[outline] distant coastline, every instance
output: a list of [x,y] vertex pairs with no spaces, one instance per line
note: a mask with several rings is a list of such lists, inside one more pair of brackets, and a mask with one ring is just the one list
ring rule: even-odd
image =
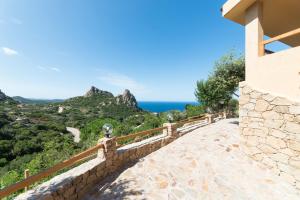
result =
[[194,102],[171,102],[153,101],[139,101],[138,104],[138,106],[144,110],[151,112],[155,112],[159,113],[160,112],[164,112],[172,110],[176,110],[183,111],[185,110],[185,106],[188,104],[194,105],[198,105],[200,103]]

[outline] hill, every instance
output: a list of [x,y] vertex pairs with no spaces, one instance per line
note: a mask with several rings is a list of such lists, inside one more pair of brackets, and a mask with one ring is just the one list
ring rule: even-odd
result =
[[42,104],[57,103],[65,101],[62,99],[34,99],[26,98],[19,96],[15,96],[11,98],[20,103],[27,104]]
[[[81,151],[96,143],[101,136],[101,128],[103,124],[109,122],[114,124],[114,134],[126,134],[142,124],[150,124],[145,120],[149,114],[137,107],[137,103],[135,97],[131,94],[129,90],[125,90],[124,94],[115,97],[114,95],[109,92],[100,90],[95,87],[91,87],[84,95],[68,99],[62,102],[53,102],[49,103],[43,102],[33,102],[23,98],[15,98],[15,100],[0,91],[0,184],[0,188],[22,179],[24,169],[28,168],[33,174],[51,166],[58,162],[68,158],[72,155]],[[74,143],[72,135],[66,130],[66,126],[75,127],[81,130],[82,134],[80,143]]]

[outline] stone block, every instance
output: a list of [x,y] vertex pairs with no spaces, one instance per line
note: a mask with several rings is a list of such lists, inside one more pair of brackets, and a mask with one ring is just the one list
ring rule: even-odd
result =
[[242,105],[249,103],[250,99],[250,96],[248,95],[241,95],[239,99],[239,104]]
[[262,118],[262,114],[260,112],[254,111],[249,111],[247,115],[248,116],[252,118]]
[[273,109],[274,111],[280,113],[284,114],[289,113],[289,107],[287,106],[275,106]]
[[242,130],[242,134],[245,136],[250,136],[254,135],[254,129],[249,128],[245,128]]
[[291,175],[287,173],[283,172],[280,173],[280,178],[281,176],[284,180],[293,185],[296,183],[296,179]]
[[267,144],[276,149],[278,149],[285,148],[286,146],[286,144],[284,140],[271,136],[267,136],[266,141]]
[[271,129],[270,131],[270,135],[275,136],[273,137],[281,138],[282,139],[287,137],[287,134],[285,132],[275,129]]
[[280,149],[279,152],[287,155],[291,157],[298,156],[296,155],[300,154],[295,151],[289,148],[283,148],[285,149]]
[[263,153],[268,154],[273,154],[278,152],[278,150],[268,145],[264,144],[260,144],[258,147]]
[[73,179],[73,185],[75,185],[79,184],[82,180],[82,175],[80,175],[76,177]]
[[300,190],[300,181],[297,181],[296,179],[296,183],[295,187],[299,190]]
[[296,169],[300,169],[300,160],[294,159],[290,159],[289,162],[289,164],[293,167],[298,168]]
[[68,199],[69,199],[69,197],[73,195],[75,191],[75,187],[71,187],[67,189],[66,189],[63,194],[64,197]]
[[88,184],[94,183],[97,179],[97,175],[96,174],[92,174],[88,177],[87,181],[87,185]]
[[265,157],[264,159],[263,157],[262,163],[269,167],[269,168],[273,168],[277,169],[277,166],[276,161],[273,160],[267,157]]
[[263,123],[261,122],[250,122],[248,125],[249,128],[257,129],[261,129],[259,128],[263,127]]
[[299,105],[297,106],[293,106],[295,105],[289,107],[289,113],[292,114],[296,115],[300,115],[300,106]]
[[265,111],[267,112],[263,112],[262,115],[263,118],[266,119],[276,120],[283,119],[283,116],[280,114],[274,111]]
[[249,94],[254,90],[248,86],[244,86],[242,89],[242,94]]
[[264,100],[269,102],[273,101],[276,97],[272,95],[268,94],[264,94],[266,95],[262,95],[262,99],[264,99]]
[[248,103],[244,105],[243,104],[242,109],[246,109],[246,110],[250,111],[254,110],[255,106],[256,105],[252,103]]
[[288,106],[292,105],[291,101],[290,101],[285,98],[280,97],[276,97],[271,103],[278,106]]
[[267,109],[269,105],[270,104],[266,101],[264,100],[257,100],[255,107],[255,110],[259,112],[263,112],[268,110]]
[[246,146],[248,147],[243,147],[243,151],[248,155],[252,155],[251,156],[262,153],[261,150],[256,147],[250,147]]
[[287,122],[285,126],[285,130],[292,133],[300,134],[300,124],[298,123],[291,122]]
[[293,140],[288,140],[288,147],[292,149],[293,150],[300,152],[300,142]]
[[250,97],[253,99],[257,99],[261,97],[262,95],[263,94],[257,91],[253,91],[250,93]]
[[287,173],[288,174],[292,175],[292,173],[294,169],[294,168],[289,165],[281,163],[278,163],[278,168],[279,170]]
[[274,153],[276,154],[271,154],[269,155],[271,159],[275,160],[276,161],[280,162],[284,164],[288,164],[289,156],[285,154],[279,153]]
[[266,119],[264,123],[264,127],[276,129],[278,129],[284,124],[284,120],[278,120]]
[[264,159],[264,154],[263,153],[259,153],[251,156],[254,160],[258,161],[262,161],[263,157]]
[[284,114],[284,120],[288,121],[293,122],[295,118],[294,119],[294,115],[288,114]]
[[293,175],[297,181],[300,181],[300,169],[293,168],[292,172],[291,170],[291,175]]
[[259,143],[259,137],[255,136],[248,136],[247,139],[246,144],[249,146],[257,146]]

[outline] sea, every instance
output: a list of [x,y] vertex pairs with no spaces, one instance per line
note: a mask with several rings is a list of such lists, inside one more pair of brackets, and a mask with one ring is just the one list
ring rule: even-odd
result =
[[188,104],[194,105],[198,105],[200,103],[194,102],[155,102],[142,101],[138,102],[139,107],[143,109],[144,110],[151,112],[158,112],[156,113],[164,112],[172,110],[176,110],[183,111],[185,110],[185,106]]

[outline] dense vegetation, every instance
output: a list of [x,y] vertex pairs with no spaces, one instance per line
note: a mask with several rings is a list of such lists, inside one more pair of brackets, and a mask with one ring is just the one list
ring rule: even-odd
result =
[[240,82],[245,80],[245,62],[243,56],[237,56],[231,52],[223,57],[215,63],[214,71],[212,72],[206,80],[201,80],[197,82],[197,86],[196,88],[195,95],[198,100],[204,108],[209,111],[217,111],[215,112],[226,110],[233,113],[236,112],[238,101],[234,98],[238,96],[237,92],[239,82]]
[[[110,93],[101,91],[89,95],[77,97],[65,100],[64,102],[43,104],[22,104],[8,97],[0,99],[0,188],[4,187],[23,179],[23,174],[25,169],[29,169],[31,174],[37,173],[81,151],[94,145],[103,135],[100,130],[105,123],[113,124],[114,129],[113,135],[117,136],[124,135],[161,126],[167,120],[166,113],[156,114],[146,112],[135,106],[136,102],[127,102],[130,100],[135,101],[134,96],[125,97],[121,96],[115,97]],[[81,140],[78,144],[73,141],[73,136],[65,130],[68,126],[80,129],[81,135]],[[186,115],[178,111],[172,111],[175,120],[184,119]]]
[[[92,87],[90,91],[84,96],[76,97],[63,101],[45,102],[27,100],[20,97],[14,99],[5,96],[0,90],[0,188],[1,188],[21,180],[25,169],[29,169],[32,175],[55,164],[95,144],[99,138],[104,137],[100,130],[105,123],[113,124],[114,129],[113,135],[117,136],[124,135],[161,126],[167,120],[166,113],[155,114],[144,111],[138,108],[134,96],[128,91],[122,95],[115,97],[109,92],[102,91]],[[185,112],[173,111],[174,120],[178,120],[202,114],[208,111],[221,111],[225,110],[233,112],[237,111],[237,100],[234,100],[239,82],[244,80],[245,76],[244,65],[245,65],[243,57],[238,57],[231,53],[221,58],[215,65],[214,71],[210,75],[207,80],[198,81],[195,95],[201,105],[187,105]],[[73,141],[73,136],[66,129],[66,127],[74,127],[80,129],[81,135],[81,140],[78,144]]]

